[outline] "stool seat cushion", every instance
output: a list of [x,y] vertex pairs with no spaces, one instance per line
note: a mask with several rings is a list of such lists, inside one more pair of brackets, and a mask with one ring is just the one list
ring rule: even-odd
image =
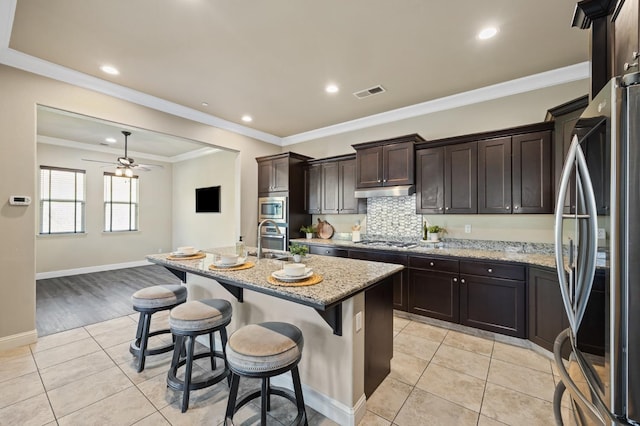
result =
[[279,369],[300,361],[304,341],[302,333],[299,328],[287,323],[277,322],[263,322],[265,323],[247,325],[236,331],[229,339],[226,350],[227,360],[231,368],[240,374],[244,372],[251,373],[266,372]]
[[135,292],[132,296],[132,302],[134,307],[148,309],[168,307],[185,302],[187,297],[187,290],[186,286],[178,285],[158,285],[156,286],[146,287]]
[[186,332],[201,331],[217,327],[226,323],[230,320],[232,313],[232,308],[231,303],[226,300],[220,299],[205,299],[187,302],[172,309],[169,318],[169,326],[173,332]]

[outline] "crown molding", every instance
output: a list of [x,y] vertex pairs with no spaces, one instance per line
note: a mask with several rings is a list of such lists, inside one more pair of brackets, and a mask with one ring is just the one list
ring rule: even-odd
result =
[[282,146],[290,145],[320,138],[348,132],[415,117],[495,99],[508,96],[589,78],[589,62],[583,62],[577,64],[512,80],[505,82],[417,104],[322,128],[289,136],[282,138]]
[[8,48],[10,41],[11,32],[16,8],[17,0],[0,0],[0,50]]

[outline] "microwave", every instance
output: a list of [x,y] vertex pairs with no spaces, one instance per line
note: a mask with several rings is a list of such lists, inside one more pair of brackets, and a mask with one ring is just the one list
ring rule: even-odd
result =
[[267,219],[271,219],[278,222],[287,222],[287,197],[260,197],[258,200],[258,217],[259,221]]

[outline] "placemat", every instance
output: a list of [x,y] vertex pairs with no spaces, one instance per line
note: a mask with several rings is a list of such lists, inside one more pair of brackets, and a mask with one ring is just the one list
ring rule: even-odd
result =
[[267,279],[269,283],[278,286],[292,287],[303,286],[309,286],[317,284],[323,281],[323,277],[316,273],[315,272],[312,276],[303,280],[294,282],[289,282],[281,281],[270,275]]
[[202,252],[200,252],[193,255],[187,256],[178,256],[168,255],[167,260],[181,261],[184,260],[192,260],[201,259],[206,257],[206,253]]
[[252,261],[248,261],[243,264],[237,266],[231,267],[218,267],[214,265],[213,264],[209,266],[209,269],[213,270],[222,271],[234,271],[247,269],[251,268],[255,266],[255,263]]

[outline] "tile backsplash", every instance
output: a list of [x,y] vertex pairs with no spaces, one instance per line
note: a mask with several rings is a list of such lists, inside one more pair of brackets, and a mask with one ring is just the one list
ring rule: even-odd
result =
[[367,235],[371,236],[401,239],[414,239],[421,238],[422,234],[422,216],[416,213],[416,194],[409,196],[385,197],[375,197],[367,199]]

